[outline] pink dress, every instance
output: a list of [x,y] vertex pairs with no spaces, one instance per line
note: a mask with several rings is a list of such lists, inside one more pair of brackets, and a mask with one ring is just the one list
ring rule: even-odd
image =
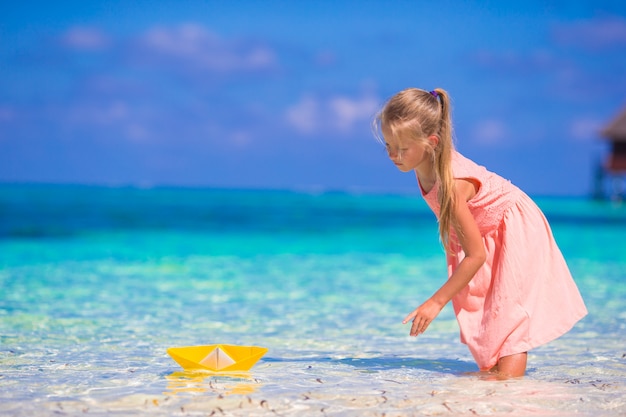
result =
[[[524,352],[557,338],[571,329],[575,323],[587,314],[585,305],[543,214],[533,201],[524,193],[508,181],[454,151],[452,167],[455,178],[471,179],[480,184],[477,194],[467,203],[480,230],[487,254],[486,261],[467,286],[452,299],[453,305],[460,328],[460,340],[467,345],[481,370],[487,370],[493,367],[501,357]],[[451,276],[464,255],[453,230],[451,234],[452,249],[457,255],[447,255],[448,271]],[[423,197],[435,214],[439,216],[439,205],[437,199],[438,183],[427,193],[421,188]]]

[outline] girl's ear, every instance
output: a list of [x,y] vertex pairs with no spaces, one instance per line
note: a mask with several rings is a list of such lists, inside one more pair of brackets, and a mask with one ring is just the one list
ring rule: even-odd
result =
[[431,144],[433,149],[435,149],[437,146],[439,142],[439,137],[436,135],[430,135],[427,139]]

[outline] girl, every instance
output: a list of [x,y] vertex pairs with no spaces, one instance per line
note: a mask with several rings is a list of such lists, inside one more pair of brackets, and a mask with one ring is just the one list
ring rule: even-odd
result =
[[543,214],[528,196],[508,181],[459,154],[453,145],[449,94],[441,88],[430,92],[411,88],[398,93],[387,102],[374,121],[375,135],[385,144],[390,159],[403,172],[414,171],[423,197],[438,218],[440,238],[446,251],[449,279],[439,290],[406,317],[402,323],[412,322],[410,336],[417,336],[425,331],[447,302],[451,299],[460,329],[461,342],[467,344],[481,371],[490,371],[505,377],[523,376],[526,369],[527,351],[563,335],[588,312]]

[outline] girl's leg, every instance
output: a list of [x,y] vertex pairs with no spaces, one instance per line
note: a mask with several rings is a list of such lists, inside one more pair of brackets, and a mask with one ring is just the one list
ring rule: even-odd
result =
[[527,360],[527,352],[522,352],[524,353],[520,353],[507,356],[501,357],[495,367],[491,369],[491,372],[495,372],[500,375],[504,377],[520,377],[524,376],[526,370]]

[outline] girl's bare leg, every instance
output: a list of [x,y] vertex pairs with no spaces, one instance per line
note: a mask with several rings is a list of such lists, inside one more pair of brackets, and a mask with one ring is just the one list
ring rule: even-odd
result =
[[501,357],[496,365],[489,371],[497,373],[500,376],[507,378],[514,377],[520,377],[524,376],[526,370],[527,362],[527,352],[522,352],[524,353],[515,354],[507,356]]

